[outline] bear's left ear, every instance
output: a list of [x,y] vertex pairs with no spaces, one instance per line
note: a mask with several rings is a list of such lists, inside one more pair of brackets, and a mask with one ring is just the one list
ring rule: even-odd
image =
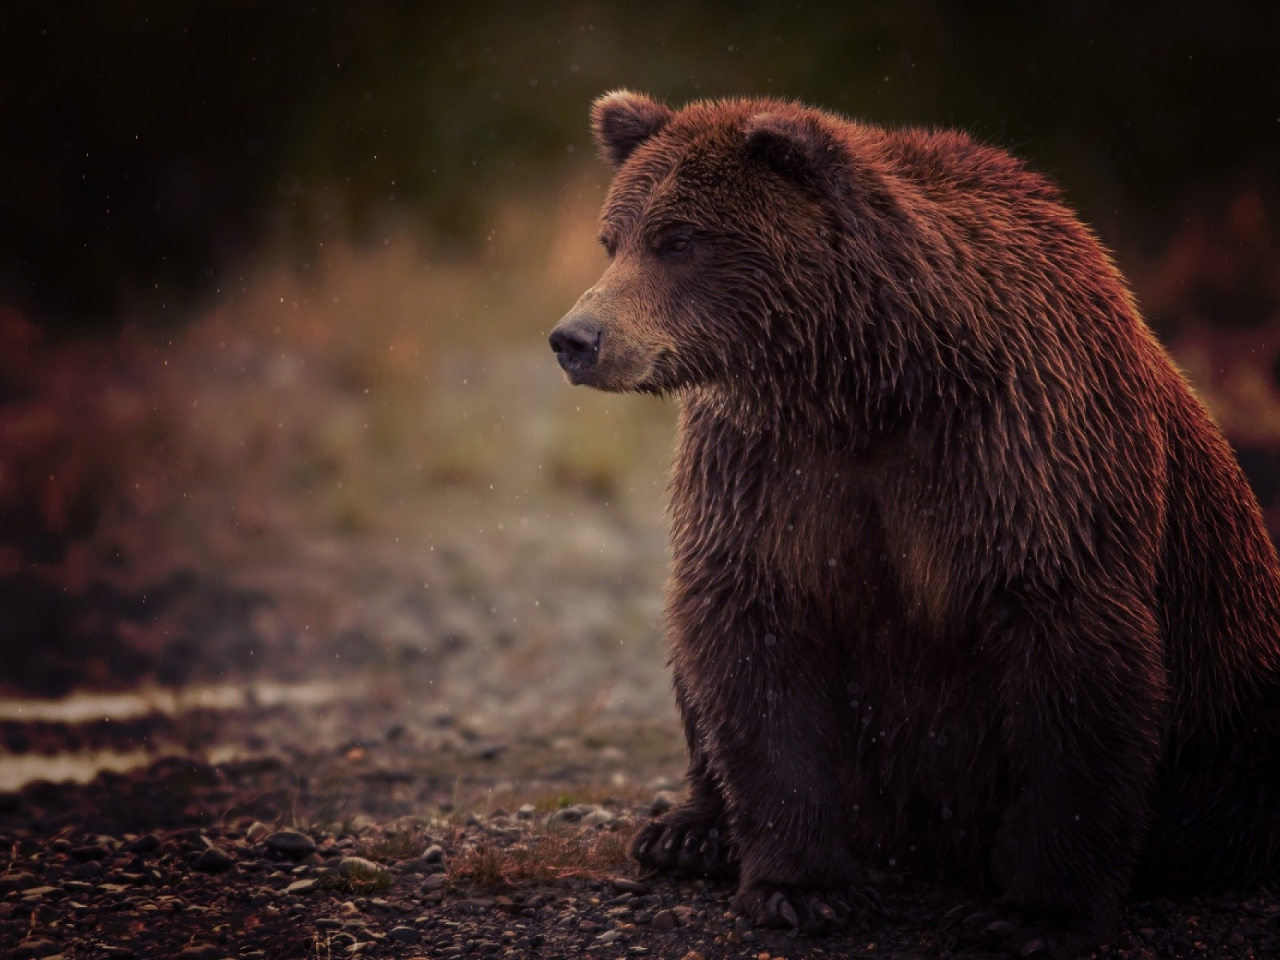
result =
[[813,183],[821,180],[835,158],[836,144],[834,139],[818,120],[809,115],[784,112],[765,112],[751,117],[747,120],[745,131],[748,154],[764,162],[781,175],[798,182]]
[[616,168],[620,167],[637,147],[660,131],[673,114],[670,108],[646,96],[623,89],[604,94],[594,102],[590,113],[594,138],[602,156]]

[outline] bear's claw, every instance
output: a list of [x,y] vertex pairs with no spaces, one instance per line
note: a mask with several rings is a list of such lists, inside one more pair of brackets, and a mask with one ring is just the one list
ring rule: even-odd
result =
[[1008,912],[990,909],[974,909],[970,907],[952,910],[943,925],[944,929],[958,925],[957,939],[991,949],[1001,950],[1015,958],[1074,957],[1088,944],[1090,938],[1076,931],[1028,920],[1016,911]]
[[702,822],[691,822],[678,815],[653,821],[638,832],[631,846],[631,854],[649,873],[670,872],[685,876],[708,878],[730,878],[737,872],[731,848],[723,834],[715,825]]
[[739,894],[734,903],[734,909],[757,925],[790,929],[806,934],[820,935],[834,932],[845,927],[853,916],[879,910],[879,897],[870,892],[851,888],[847,895],[842,891],[812,889],[768,884],[759,884]]

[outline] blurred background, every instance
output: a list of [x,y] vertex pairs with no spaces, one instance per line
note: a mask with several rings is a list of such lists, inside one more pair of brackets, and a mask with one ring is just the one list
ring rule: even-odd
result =
[[[662,494],[675,416],[670,402],[572,391],[560,379],[545,334],[604,267],[594,234],[609,172],[593,155],[586,110],[599,93],[624,85],[672,102],[742,93],[796,97],[877,123],[955,126],[1014,151],[1054,177],[1120,261],[1147,317],[1225,427],[1280,535],[1280,246],[1276,238],[1280,160],[1280,6],[1269,4],[988,3],[968,14],[941,0],[852,3],[430,4],[215,1],[19,3],[0,7],[0,787],[179,748],[217,754],[446,732],[464,749],[497,756],[513,730],[580,731],[608,723],[675,736],[659,622],[666,561]],[[54,768],[69,751],[93,759]]]

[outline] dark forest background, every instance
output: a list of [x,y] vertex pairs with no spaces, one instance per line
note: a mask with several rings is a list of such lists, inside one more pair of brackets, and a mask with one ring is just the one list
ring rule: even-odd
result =
[[[1190,214],[1220,211],[1241,189],[1255,189],[1273,210],[1280,145],[1280,4],[948,3],[937,0],[837,4],[732,2],[560,5],[210,1],[9,3],[0,12],[0,297],[48,328],[87,330],[114,327],[123,317],[174,318],[176,305],[210,296],[257,251],[303,250],[326,233],[368,242],[386,216],[409,217],[463,255],[483,242],[495,205],[564,178],[573,150],[589,150],[584,107],[600,92],[623,84],[672,100],[742,93],[791,95],[881,123],[954,125],[1017,151],[1060,179],[1090,222],[1115,246],[1154,255]],[[1224,298],[1215,320],[1257,323],[1274,305],[1251,279],[1204,295]]]
[[1280,534],[1280,3],[949,3],[940,1],[563,4],[207,0],[34,3],[0,3],[0,695],[192,682],[262,673],[294,679],[357,663],[399,678],[415,663],[435,679],[447,653],[478,651],[462,674],[493,673],[495,650],[558,681],[565,701],[593,688],[563,664],[619,675],[601,651],[632,643],[659,710],[669,712],[654,617],[665,565],[661,493],[672,438],[672,405],[568,390],[546,347],[545,334],[603,267],[594,233],[609,171],[595,159],[586,114],[595,96],[623,85],[670,101],[750,93],[795,97],[880,124],[956,126],[1020,154],[1061,182],[1069,199],[1115,253],[1145,313],[1230,436],[1276,534]]

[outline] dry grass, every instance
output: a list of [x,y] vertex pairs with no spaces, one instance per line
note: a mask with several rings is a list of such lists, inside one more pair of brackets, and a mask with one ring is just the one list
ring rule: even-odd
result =
[[479,844],[465,849],[453,859],[449,871],[450,881],[467,880],[488,889],[500,889],[530,882],[555,880],[568,877],[601,878],[618,872],[626,865],[629,835],[597,830],[570,833],[547,829],[508,846],[492,843]]
[[411,859],[420,856],[431,841],[425,829],[419,828],[387,831],[377,836],[364,838],[360,843],[361,855],[371,860],[382,861]]
[[346,894],[367,895],[380,895],[390,889],[392,881],[390,874],[383,870],[357,867],[342,873],[332,872],[325,874],[318,879],[317,885],[324,889]]

